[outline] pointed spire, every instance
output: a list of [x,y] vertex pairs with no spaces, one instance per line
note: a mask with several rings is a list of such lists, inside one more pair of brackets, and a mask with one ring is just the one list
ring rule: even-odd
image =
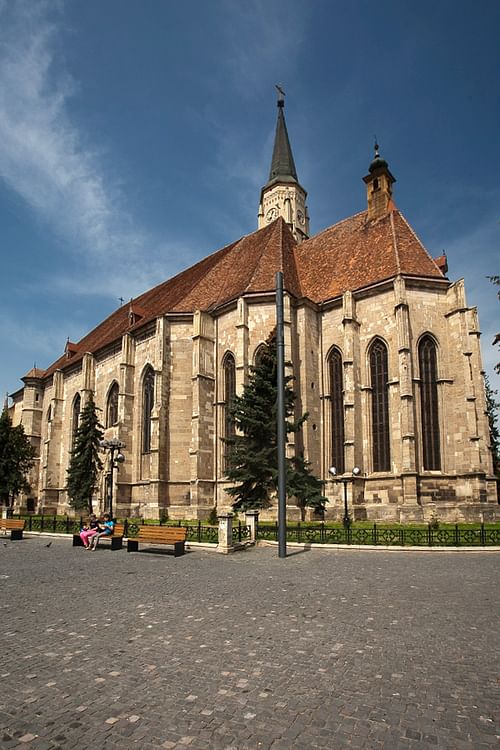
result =
[[299,184],[285,121],[284,112],[284,102],[285,92],[281,86],[276,85],[278,97],[277,101],[278,113],[273,153],[268,181],[261,191],[258,215],[258,225],[260,229],[281,216],[289,227],[297,242],[301,242],[309,236],[309,218],[306,203],[307,194],[303,187]]
[[284,113],[284,98],[285,94],[283,90],[280,86],[276,85],[278,96],[277,102],[278,114],[273,153],[269,178],[267,185],[278,180],[282,182],[298,182],[297,174],[287,131]]

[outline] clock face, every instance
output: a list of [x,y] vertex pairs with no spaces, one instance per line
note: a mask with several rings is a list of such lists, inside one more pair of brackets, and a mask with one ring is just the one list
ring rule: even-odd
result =
[[277,207],[272,207],[267,211],[266,218],[267,222],[270,222],[274,220],[278,217],[279,213],[279,211]]
[[297,219],[300,224],[304,224],[305,219],[304,215],[302,211],[298,210],[297,213]]

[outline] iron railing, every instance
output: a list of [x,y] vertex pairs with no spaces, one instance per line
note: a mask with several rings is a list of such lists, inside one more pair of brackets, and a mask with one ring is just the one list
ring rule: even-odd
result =
[[[500,546],[500,527],[490,527],[484,524],[468,528],[458,526],[436,527],[432,524],[422,527],[386,527],[377,525],[360,527],[352,526],[348,528],[338,527],[333,528],[325,524],[314,524],[298,523],[285,529],[287,541],[310,544],[332,544],[394,546],[426,546],[477,547]],[[83,517],[77,518],[46,515],[22,514],[15,516],[26,520],[26,531],[61,533],[72,534],[78,533],[84,522]],[[160,521],[160,525],[179,526],[185,527],[187,531],[187,541],[218,544],[218,526],[204,524],[200,521],[195,522],[177,521]],[[278,541],[278,523],[271,525],[258,524],[257,529],[257,540],[267,540]],[[233,543],[242,543],[250,538],[250,527],[240,521],[233,525]],[[133,538],[138,532],[140,526],[145,525],[144,519],[124,519],[125,535]]]
[[[500,545],[500,528],[489,528],[483,524],[475,528],[461,528],[458,524],[453,527],[436,527],[430,524],[425,527],[415,528],[408,527],[388,528],[375,524],[370,527],[331,528],[325,524],[311,525],[298,523],[293,526],[286,526],[286,541],[310,544],[329,544],[403,546],[427,546],[480,547]],[[278,523],[274,525],[257,525],[257,539],[278,541]]]

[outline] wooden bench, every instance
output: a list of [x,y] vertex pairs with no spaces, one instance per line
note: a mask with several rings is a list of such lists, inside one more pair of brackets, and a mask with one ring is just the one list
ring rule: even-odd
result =
[[[98,545],[100,546],[103,542],[110,542],[111,550],[113,551],[122,549],[123,545],[124,528],[124,524],[117,523],[114,527],[113,535],[101,536],[99,539]],[[73,534],[73,546],[83,546],[82,540],[79,534]],[[90,537],[90,542],[92,541],[93,537]]]
[[0,521],[0,528],[5,536],[9,530],[10,532],[10,540],[23,540],[23,533],[25,526],[25,520],[19,519],[8,519],[2,518]]
[[183,555],[185,551],[185,544],[187,532],[186,527],[158,526],[150,525],[140,526],[137,536],[128,538],[127,547],[127,552],[134,552],[138,551],[140,542],[145,542],[154,545],[174,545],[174,557]]

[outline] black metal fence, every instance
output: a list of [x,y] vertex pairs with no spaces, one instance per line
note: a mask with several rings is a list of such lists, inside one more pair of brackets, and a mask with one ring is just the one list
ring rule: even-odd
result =
[[[400,546],[428,546],[477,547],[500,546],[500,528],[482,524],[475,527],[464,528],[459,526],[436,527],[431,524],[425,527],[393,527],[389,528],[377,525],[361,527],[333,528],[323,524],[310,525],[298,523],[285,529],[287,541],[310,544],[330,544]],[[77,534],[84,523],[84,518],[26,514],[15,516],[26,519],[26,531]],[[195,522],[177,521],[160,521],[160,525],[179,526],[185,527],[187,531],[187,541],[214,544],[218,544],[218,526],[204,524],[200,521]],[[278,524],[270,525],[258,524],[257,529],[257,540],[267,540],[278,541]],[[242,543],[250,538],[250,527],[240,521],[233,525],[233,543]],[[124,519],[125,535],[132,537],[138,534],[139,527],[146,524],[145,519]]]
[[[330,544],[404,546],[424,546],[483,547],[500,545],[500,528],[488,528],[483,524],[477,527],[461,528],[458,524],[453,527],[437,528],[430,524],[426,527],[414,528],[410,527],[390,528],[380,527],[375,524],[369,527],[332,528],[325,525],[309,525],[299,523],[286,528],[286,541],[310,544]],[[278,524],[273,525],[257,525],[257,539],[278,541]]]

